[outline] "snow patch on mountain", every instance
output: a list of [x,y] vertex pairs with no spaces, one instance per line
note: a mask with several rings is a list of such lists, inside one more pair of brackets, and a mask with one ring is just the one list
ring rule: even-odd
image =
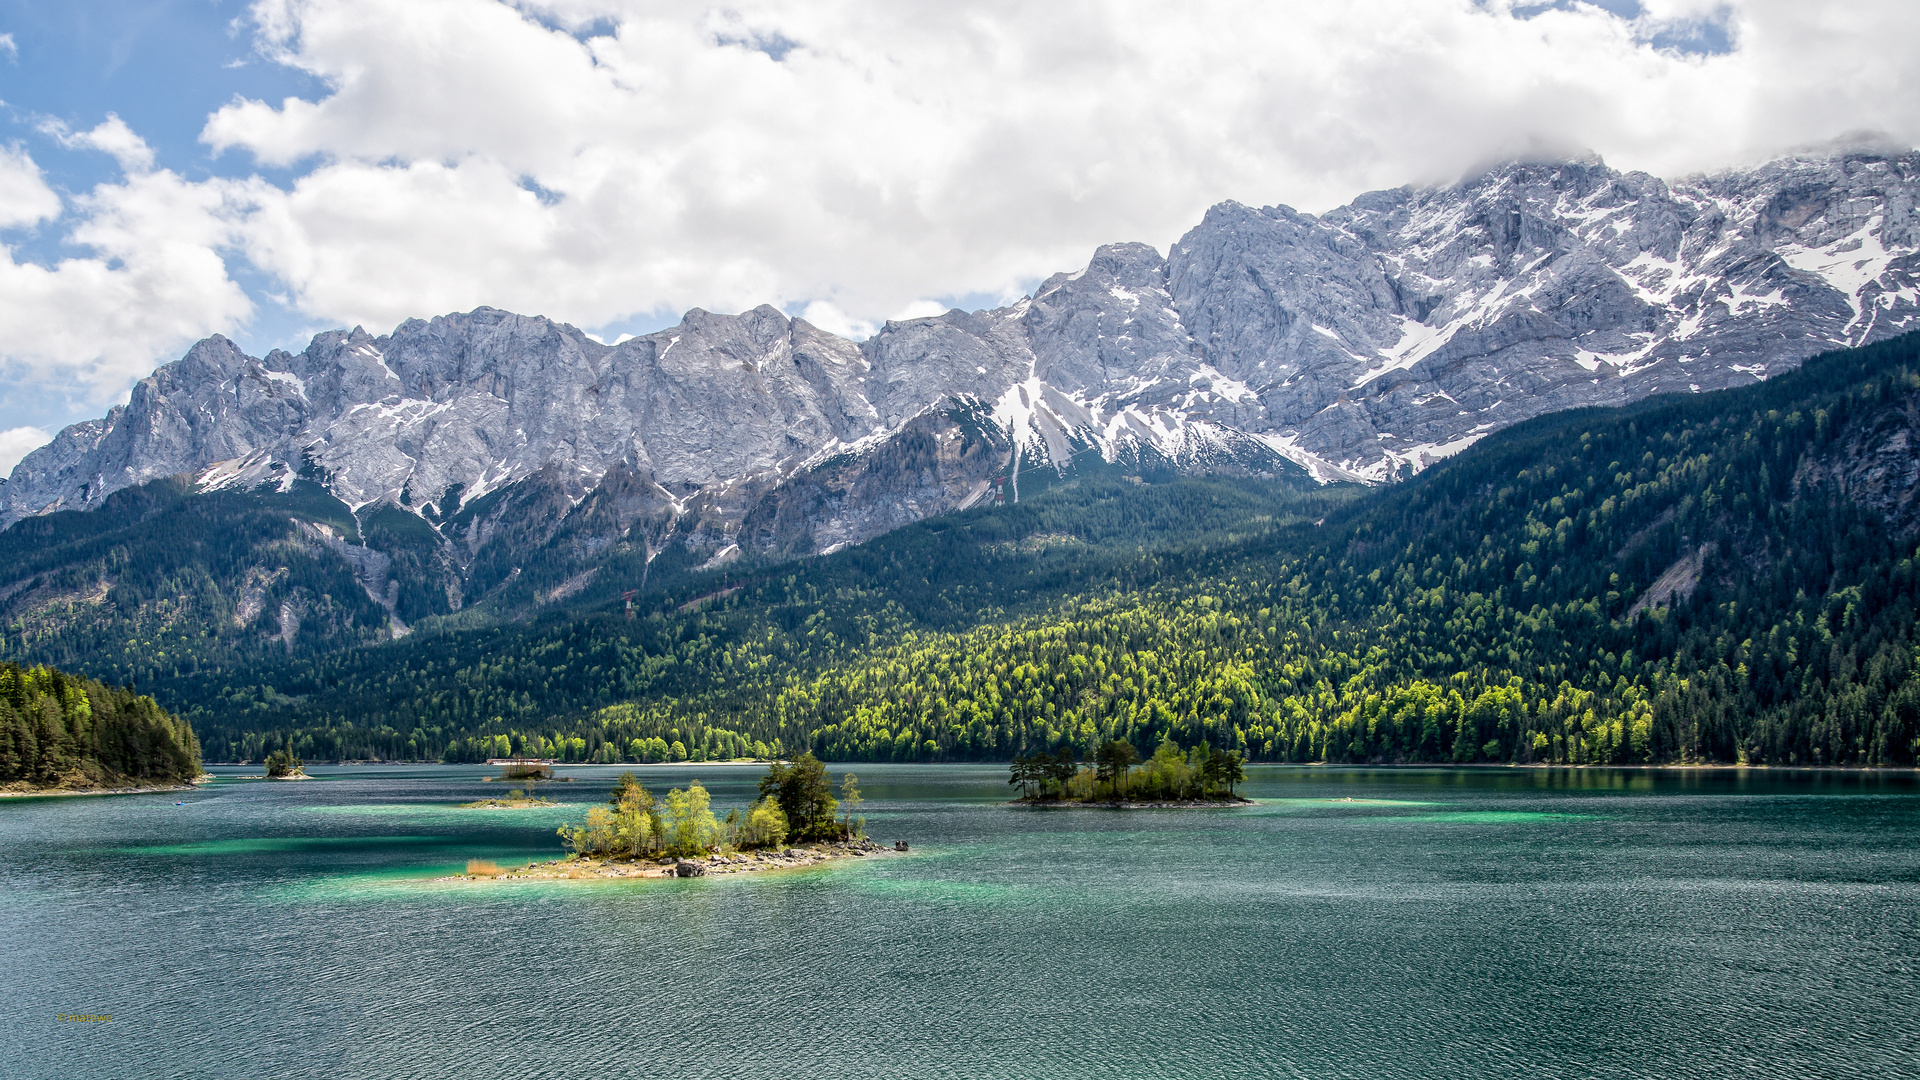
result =
[[253,358],[215,336],[154,373],[104,419],[72,426],[21,462],[0,490],[0,520],[97,505],[116,489],[185,473],[204,491],[289,485],[308,475],[362,516],[396,506],[431,526],[456,563],[507,534],[549,544],[575,521],[596,521],[585,551],[641,529],[649,556],[670,541],[719,550],[825,550],[982,499],[1030,470],[1091,467],[1257,473],[1298,467],[1319,482],[1387,482],[1427,468],[1502,427],[1548,411],[1753,382],[1827,348],[1864,343],[1920,327],[1920,154],[1797,156],[1750,170],[1670,181],[1609,169],[1596,158],[1507,164],[1451,186],[1370,192],[1325,215],[1223,202],[1164,254],[1143,244],[1111,244],[1010,307],[894,321],[857,344],[765,306],[730,316],[694,309],[673,329],[605,344],[570,326],[488,308],[407,323],[378,338],[359,328],[318,335],[304,351]]

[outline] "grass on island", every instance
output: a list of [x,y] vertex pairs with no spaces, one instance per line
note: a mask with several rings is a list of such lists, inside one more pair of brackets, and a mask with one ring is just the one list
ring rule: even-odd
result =
[[507,872],[498,863],[491,860],[469,859],[466,865],[466,874],[470,876],[496,878]]

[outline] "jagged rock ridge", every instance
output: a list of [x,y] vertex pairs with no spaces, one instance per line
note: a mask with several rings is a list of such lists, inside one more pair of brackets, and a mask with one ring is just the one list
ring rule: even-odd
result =
[[473,578],[487,552],[563,544],[574,554],[561,588],[578,588],[595,552],[616,543],[791,554],[832,549],[929,515],[1018,491],[1022,479],[1106,462],[1128,472],[1308,470],[1318,480],[1382,481],[1423,467],[1498,428],[1550,410],[1749,383],[1828,348],[1878,340],[1917,326],[1920,154],[1811,156],[1673,184],[1590,160],[1511,164],[1451,187],[1373,192],[1323,216],[1221,203],[1164,256],[1143,244],[1105,246],[1081,272],[1057,275],[1013,307],[891,323],[859,345],[764,306],[735,316],[692,310],[678,327],[608,346],[567,325],[490,309],[404,324],[382,338],[357,329],[321,334],[304,351],[253,358],[215,336],[137,385],[128,405],[69,429],[21,462],[0,492],[0,523],[58,509],[88,509],[121,487],[188,472],[208,487],[317,480],[359,515],[404,511],[430,526],[441,549],[417,567],[444,577],[447,609],[490,586]]

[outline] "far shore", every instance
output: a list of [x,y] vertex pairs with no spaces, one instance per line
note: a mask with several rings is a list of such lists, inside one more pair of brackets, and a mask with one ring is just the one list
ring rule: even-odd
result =
[[[1501,762],[1328,762],[1247,761],[1247,767],[1278,767],[1328,769],[1412,769],[1535,770],[1601,771],[1606,770],[1675,771],[1790,771],[1848,773],[1920,773],[1920,766],[1890,766],[1700,762],[1632,763],[1610,764],[1599,763]],[[773,762],[737,759],[721,761],[675,762],[558,763],[552,768],[613,767],[622,769],[764,767]],[[364,761],[308,762],[309,766],[345,767],[358,766],[473,766],[472,762],[448,763],[433,761]],[[1006,762],[960,761],[952,762],[905,762],[917,766],[960,765],[1002,765]],[[211,762],[206,767],[235,768],[258,763]],[[846,761],[829,764],[854,766],[892,763]],[[220,779],[259,779],[260,774],[237,777],[225,775]]]

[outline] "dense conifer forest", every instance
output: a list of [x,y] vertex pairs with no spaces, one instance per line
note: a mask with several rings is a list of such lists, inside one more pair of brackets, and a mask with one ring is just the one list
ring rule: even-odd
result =
[[152,698],[45,667],[25,667],[0,663],[0,784],[29,787],[109,787],[130,783],[188,782],[200,774],[199,747],[188,724],[162,710]]
[[261,632],[287,605],[305,648],[331,649],[378,642],[385,613],[356,582],[352,568],[327,551],[320,528],[344,538],[359,539],[353,514],[317,484],[302,480],[287,491],[194,493],[184,478],[169,478],[115,492],[94,512],[65,512],[23,519],[0,533],[0,561],[13,583],[0,589],[0,602],[13,592],[57,598],[52,602],[19,604],[0,628],[0,657],[85,671],[114,684],[152,685],[177,671],[209,666],[236,669],[285,657],[293,644]]
[[[1920,491],[1920,336],[1816,358],[1799,371],[1750,388],[1548,416],[1508,430],[1402,484],[1375,492],[1281,480],[1192,479],[1144,486],[1093,470],[1023,503],[929,520],[829,557],[680,577],[641,596],[629,621],[616,604],[474,629],[450,627],[387,643],[276,657],[176,656],[122,671],[194,720],[213,757],[257,759],[285,746],[304,758],[479,759],[517,749],[582,761],[648,761],[814,752],[829,760],[998,760],[1071,748],[1083,757],[1104,743],[1209,745],[1256,761],[1913,764],[1920,739],[1920,687],[1915,670],[1916,491]],[[44,638],[82,669],[130,662],[81,649],[71,629]],[[8,648],[32,659],[41,640],[15,626]]]

